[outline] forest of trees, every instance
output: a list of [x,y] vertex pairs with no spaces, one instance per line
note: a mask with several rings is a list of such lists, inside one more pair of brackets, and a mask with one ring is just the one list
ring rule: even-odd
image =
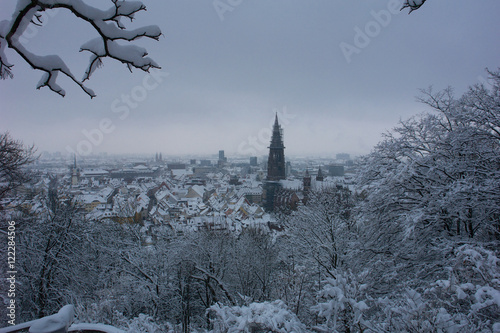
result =
[[21,307],[19,323],[57,312],[65,304],[75,304],[78,321],[102,323],[137,332],[261,332],[477,332],[499,332],[500,327],[500,75],[498,71],[489,72],[491,85],[476,84],[459,98],[453,96],[452,88],[437,92],[423,90],[420,100],[429,107],[429,112],[401,122],[358,164],[357,189],[335,188],[311,193],[307,203],[295,211],[279,213],[277,217],[285,227],[285,232],[269,234],[250,229],[238,235],[222,231],[203,231],[180,235],[165,231],[157,235],[153,246],[143,246],[139,224],[98,223],[85,221],[72,204],[58,197],[56,179],[51,183],[46,202],[46,215],[33,216],[20,212],[6,217],[17,220],[18,300]]

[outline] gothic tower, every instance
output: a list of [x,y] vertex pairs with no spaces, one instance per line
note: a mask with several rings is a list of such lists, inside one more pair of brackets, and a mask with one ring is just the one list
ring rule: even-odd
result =
[[263,205],[266,211],[270,212],[274,210],[276,205],[275,201],[276,195],[281,188],[280,180],[286,179],[286,173],[284,153],[283,135],[281,127],[278,122],[277,113],[276,115],[269,149],[269,153],[267,169],[267,177],[263,185]]
[[79,181],[79,171],[77,167],[76,156],[76,154],[74,154],[74,163],[72,169],[72,173],[71,182],[73,186],[74,186],[78,185]]
[[324,178],[321,167],[319,167],[317,176],[316,177],[316,181],[318,181],[322,182],[324,179]]
[[286,177],[285,161],[284,154],[283,133],[281,127],[278,122],[277,114],[276,114],[274,126],[273,127],[272,136],[269,148],[268,166],[267,175],[267,181],[276,181],[287,178]]

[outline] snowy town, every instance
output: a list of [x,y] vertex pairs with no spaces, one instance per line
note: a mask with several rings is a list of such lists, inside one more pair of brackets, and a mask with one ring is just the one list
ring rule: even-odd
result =
[[500,333],[500,42],[500,1],[406,0],[349,1],[267,0],[160,1],[146,0],[20,0],[0,2],[0,333]]
[[[258,157],[250,157],[247,162],[241,158],[231,161],[221,149],[215,159],[195,159],[168,161],[160,152],[149,158],[125,157],[113,159],[101,156],[85,158],[82,167],[75,156],[61,156],[43,155],[32,168],[38,182],[24,185],[16,191],[32,196],[32,200],[17,202],[14,198],[7,198],[3,204],[7,208],[20,206],[33,214],[44,214],[44,198],[52,187],[56,189],[59,200],[70,200],[80,212],[84,213],[85,220],[98,222],[108,220],[120,223],[140,223],[150,236],[144,239],[145,244],[152,242],[155,228],[169,228],[174,232],[194,231],[202,229],[215,230],[228,230],[239,234],[244,228],[257,228],[267,232],[283,228],[270,213],[277,209],[286,210],[295,209],[306,202],[308,192],[337,187],[348,187],[353,185],[354,162],[348,154],[340,153],[333,159],[301,159],[278,166],[284,172],[277,178],[270,177],[268,163],[275,163],[271,157],[259,163]],[[265,203],[265,182],[271,180],[278,180],[280,189],[269,203]],[[275,133],[281,134],[277,116]]]

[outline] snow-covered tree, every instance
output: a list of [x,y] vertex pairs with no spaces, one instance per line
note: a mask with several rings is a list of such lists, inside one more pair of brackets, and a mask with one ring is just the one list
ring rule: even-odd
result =
[[297,333],[306,332],[306,328],[293,313],[289,311],[286,305],[281,301],[276,301],[272,302],[252,303],[247,306],[222,306],[218,304],[213,305],[208,311],[215,316],[214,323],[214,333],[245,332]]
[[277,283],[277,274],[279,262],[279,253],[280,249],[270,235],[255,229],[248,229],[241,234],[235,244],[235,248],[233,254],[236,289],[238,293],[255,301],[268,301],[274,299]]
[[326,272],[333,270],[342,265],[349,250],[349,243],[352,239],[355,224],[353,218],[352,211],[355,204],[355,200],[353,195],[349,189],[332,187],[332,188],[310,193],[307,204],[301,207],[289,218],[288,228],[293,236],[293,241],[298,254],[306,257],[305,261],[312,262],[320,267]]
[[318,302],[315,296],[323,287],[328,279],[337,279],[337,272],[341,274],[346,273],[351,265],[350,258],[356,255],[356,230],[353,212],[356,202],[355,197],[349,189],[333,187],[317,191],[311,191],[306,205],[299,207],[297,211],[286,217],[286,227],[287,233],[281,244],[281,261],[284,268],[280,270],[279,275],[282,281],[286,281],[287,285],[281,285],[279,298],[286,301],[304,323],[311,325],[317,324],[317,310],[312,311],[311,307]]
[[72,204],[56,202],[52,199],[48,201],[47,207],[36,215],[18,216],[18,238],[16,244],[16,249],[18,253],[19,287],[18,300],[22,308],[20,318],[30,320],[42,317],[55,312],[63,306],[85,295],[92,295],[97,277],[93,259],[88,249],[88,240],[84,235],[90,232],[83,220],[77,213],[75,208]]
[[491,330],[493,324],[499,320],[497,315],[500,290],[497,277],[500,269],[497,261],[500,236],[500,95],[500,74],[490,71],[492,86],[475,85],[459,98],[454,97],[450,88],[437,93],[425,89],[421,101],[432,108],[434,112],[411,118],[390,132],[360,164],[358,183],[362,199],[357,208],[357,223],[360,231],[359,254],[352,258],[354,267],[365,267],[368,271],[366,277],[367,291],[376,302],[367,312],[373,326],[388,331],[433,331],[436,327],[449,332]]
[[[15,52],[34,69],[44,72],[36,88],[46,87],[64,97],[66,91],[56,82],[59,74],[64,74],[85,91],[91,98],[96,95],[91,89],[84,85],[97,68],[101,67],[103,58],[110,58],[125,64],[129,69],[138,68],[144,71],[148,71],[152,68],[161,68],[156,62],[147,56],[147,51],[143,48],[133,45],[127,45],[122,42],[132,42],[140,38],[145,37],[158,40],[161,35],[160,29],[156,26],[147,26],[134,29],[127,29],[124,20],[134,20],[135,14],[146,9],[142,2],[136,1],[110,0],[112,4],[108,10],[101,10],[85,3],[83,0],[18,0],[16,8],[11,19],[0,22],[0,77],[4,79],[13,77],[13,65],[8,60],[6,54],[7,47]],[[20,38],[29,25],[42,25],[43,11],[61,9],[67,10],[77,18],[87,22],[95,30],[97,37],[81,45],[80,51],[86,51],[90,53],[90,60],[86,70],[81,80],[74,75],[61,57],[57,55],[41,55],[33,53],[21,43]]]
[[1,202],[4,197],[18,186],[26,182],[29,178],[24,167],[28,165],[34,161],[34,156],[35,150],[34,146],[28,147],[24,146],[22,142],[12,138],[9,133],[0,133],[0,210],[2,210],[2,206]]
[[372,304],[379,310],[372,318],[372,327],[384,331],[402,331],[435,332],[436,330],[446,332],[476,332],[480,331],[489,332],[500,322],[500,285],[498,277],[500,276],[500,261],[495,252],[486,249],[478,244],[465,244],[455,248],[445,248],[442,253],[451,258],[446,264],[446,276],[427,284],[423,283],[414,289],[410,288],[404,290],[395,297],[382,297]]
[[365,285],[360,283],[358,279],[363,277],[363,275],[356,277],[350,270],[333,270],[331,275],[335,278],[329,277],[323,287],[318,294],[318,304],[312,307],[312,310],[316,312],[321,319],[319,324],[315,326],[315,331],[322,332],[363,332],[366,327],[364,321],[362,320],[363,312],[369,309],[364,292]]
[[177,309],[176,320],[181,323],[184,332],[188,332],[193,324],[199,326],[210,326],[208,315],[205,310],[217,302],[231,305],[235,305],[234,292],[230,287],[230,281],[231,271],[234,265],[232,255],[234,247],[234,237],[226,232],[217,232],[206,230],[200,230],[176,238],[171,245],[170,257],[172,261],[175,278],[172,284],[175,294],[175,298],[171,300],[171,306]]
[[416,243],[422,242],[428,245],[430,240],[442,237],[472,238],[487,241],[500,239],[500,191],[500,96],[500,78],[498,72],[491,73],[494,84],[489,89],[483,85],[474,86],[458,100],[454,98],[450,89],[434,94],[428,89],[421,100],[437,112],[425,114],[400,123],[399,127],[386,134],[384,139],[363,161],[358,182],[366,195],[363,211],[373,226],[372,240],[380,243],[379,235],[385,238],[378,250],[395,248],[395,241],[412,240]]

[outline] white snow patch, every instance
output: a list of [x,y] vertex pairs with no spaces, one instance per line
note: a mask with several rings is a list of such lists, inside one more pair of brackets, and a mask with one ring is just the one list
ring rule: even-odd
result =
[[74,317],[74,305],[66,305],[57,313],[53,315],[45,317],[35,321],[28,331],[31,333],[60,333],[66,332],[73,321]]

